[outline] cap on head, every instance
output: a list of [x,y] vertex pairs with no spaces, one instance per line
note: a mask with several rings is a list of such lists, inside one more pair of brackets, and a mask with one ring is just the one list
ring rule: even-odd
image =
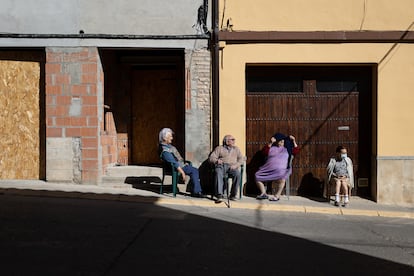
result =
[[286,137],[284,134],[280,133],[277,133],[272,136],[276,139],[277,143],[278,142],[287,138]]

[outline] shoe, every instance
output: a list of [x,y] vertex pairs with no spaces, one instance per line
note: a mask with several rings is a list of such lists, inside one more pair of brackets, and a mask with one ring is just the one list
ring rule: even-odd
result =
[[268,196],[265,194],[261,194],[263,195],[259,195],[255,198],[259,200],[265,199],[268,199]]
[[270,200],[268,201],[272,201],[275,202],[280,200],[280,198],[272,197],[268,199]]
[[337,201],[335,201],[334,205],[337,206],[339,206],[339,202]]
[[221,203],[222,202],[224,197],[222,197],[224,196],[220,194],[216,196],[215,204],[216,203]]
[[206,195],[205,195],[200,192],[198,193],[194,193],[193,192],[192,197],[199,198],[206,198]]
[[349,203],[349,201],[345,201],[342,205],[342,207],[347,207]]
[[229,200],[233,201],[237,201],[239,199],[235,196],[230,196]]

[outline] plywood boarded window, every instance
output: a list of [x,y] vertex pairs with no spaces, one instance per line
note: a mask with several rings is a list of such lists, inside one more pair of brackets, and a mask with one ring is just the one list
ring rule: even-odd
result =
[[36,62],[5,60],[0,60],[0,156],[0,179],[39,179],[39,143],[39,97],[40,63]]

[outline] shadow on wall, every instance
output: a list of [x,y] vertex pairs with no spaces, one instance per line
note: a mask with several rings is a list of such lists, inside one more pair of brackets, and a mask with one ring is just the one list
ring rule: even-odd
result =
[[250,161],[247,165],[246,171],[247,179],[245,186],[245,195],[250,196],[255,196],[259,194],[259,190],[257,187],[255,178],[255,174],[258,170],[265,162],[265,157],[262,152],[263,151],[259,150],[253,156]]
[[304,175],[301,180],[300,186],[299,186],[297,194],[300,196],[311,198],[323,198],[323,194],[324,182],[323,178],[322,180],[316,177],[310,172]]

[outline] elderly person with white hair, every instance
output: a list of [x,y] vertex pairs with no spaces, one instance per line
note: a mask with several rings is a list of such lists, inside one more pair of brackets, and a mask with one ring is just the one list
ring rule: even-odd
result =
[[209,157],[210,164],[214,164],[215,168],[215,193],[217,201],[221,201],[223,198],[224,183],[223,178],[227,172],[233,179],[233,184],[231,188],[230,195],[230,200],[237,200],[238,184],[240,181],[241,175],[240,168],[244,161],[244,157],[241,152],[239,148],[235,144],[235,138],[229,134],[224,136],[222,144],[216,147]]
[[172,144],[173,136],[174,132],[169,128],[163,128],[159,134],[159,151],[160,157],[163,161],[167,162],[171,162],[184,179],[188,174],[193,185],[192,196],[195,197],[204,197],[200,183],[199,177],[199,173],[198,169],[186,163],[176,148]]

